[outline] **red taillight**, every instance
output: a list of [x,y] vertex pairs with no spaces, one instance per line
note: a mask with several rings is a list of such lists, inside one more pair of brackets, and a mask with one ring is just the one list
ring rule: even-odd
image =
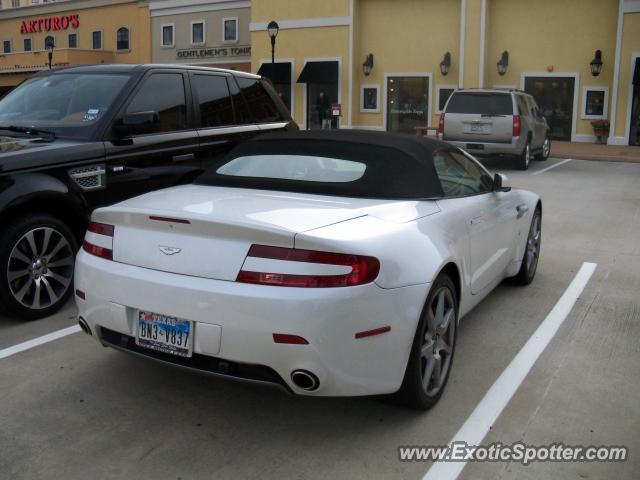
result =
[[518,115],[514,115],[513,118],[513,136],[515,137],[519,137],[521,133],[521,127],[520,116]]
[[93,255],[109,260],[113,260],[113,245],[114,227],[115,226],[96,222],[90,222],[83,244],[83,249],[87,252]]
[[438,128],[437,130],[437,134],[443,135],[444,134],[445,120],[445,114],[443,113],[440,115]]
[[[252,245],[248,253],[244,265],[237,278],[238,282],[278,286],[299,287],[342,287],[359,285],[372,282],[378,275],[380,267],[379,261],[373,257],[329,252],[305,250],[259,245]],[[325,273],[313,272],[313,265],[332,266],[339,270],[351,269],[343,273]],[[276,260],[285,262],[271,265],[267,262],[256,262],[256,259]],[[304,263],[309,267],[305,272]]]

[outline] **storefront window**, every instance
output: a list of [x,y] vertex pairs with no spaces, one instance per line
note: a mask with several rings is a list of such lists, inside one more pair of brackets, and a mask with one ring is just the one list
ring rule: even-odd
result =
[[224,36],[223,40],[226,42],[235,42],[238,40],[237,29],[237,18],[233,17],[234,18],[223,18],[223,32]]
[[77,34],[75,33],[70,33],[68,36],[68,48],[77,48]]
[[92,47],[94,50],[97,49],[102,49],[102,31],[95,31],[93,32],[92,33]]
[[117,50],[129,50],[130,46],[129,39],[129,29],[125,27],[122,27],[117,30]]
[[415,127],[428,125],[429,97],[429,77],[415,76],[417,77],[389,77],[387,80],[387,131],[415,134]]
[[3,42],[3,52],[6,53],[11,53],[11,41],[7,40],[6,40],[4,41]]
[[205,43],[204,23],[205,22],[201,21],[191,23],[191,43],[195,45],[201,45]]
[[161,42],[162,46],[167,47],[174,47],[174,24],[169,24],[167,25],[161,25]]
[[32,51],[32,42],[31,38],[25,38],[23,42],[23,49],[25,52]]

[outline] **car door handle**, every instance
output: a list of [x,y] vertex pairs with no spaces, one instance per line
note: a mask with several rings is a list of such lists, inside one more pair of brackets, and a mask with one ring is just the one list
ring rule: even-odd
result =
[[523,216],[529,211],[529,207],[528,206],[524,204],[521,204],[516,207],[517,214],[517,218],[521,218]]
[[172,161],[175,162],[180,162],[185,161],[192,160],[196,157],[193,153],[189,153],[187,154],[175,155],[172,157]]

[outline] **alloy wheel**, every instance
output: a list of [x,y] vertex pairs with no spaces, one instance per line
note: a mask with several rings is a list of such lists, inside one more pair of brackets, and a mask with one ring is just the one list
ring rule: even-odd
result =
[[545,138],[543,145],[543,159],[547,159],[550,154],[550,142],[549,138]]
[[426,325],[421,352],[421,364],[422,386],[427,396],[432,397],[438,394],[445,382],[451,365],[455,337],[456,319],[456,308],[452,292],[447,286],[443,286],[435,293],[427,310]]
[[525,165],[528,167],[530,163],[531,158],[530,145],[528,142],[527,145],[525,147]]
[[10,290],[15,300],[25,307],[34,310],[40,310],[54,305],[66,294],[72,282],[74,262],[74,254],[72,246],[64,235],[54,228],[48,227],[38,227],[27,232],[16,242],[10,254],[8,263],[7,278]]
[[527,249],[526,253],[527,269],[530,272],[535,271],[539,256],[541,240],[541,223],[540,214],[535,214],[530,230],[527,242]]

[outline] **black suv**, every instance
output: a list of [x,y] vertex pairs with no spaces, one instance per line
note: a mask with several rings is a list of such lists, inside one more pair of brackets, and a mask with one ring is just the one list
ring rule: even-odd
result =
[[75,67],[37,74],[0,100],[0,305],[10,314],[26,319],[42,318],[58,310],[71,293],[75,253],[86,228],[91,210],[152,190],[191,182],[206,169],[213,166],[236,144],[261,132],[298,128],[268,81],[252,74],[208,68],[154,65],[100,65]]

